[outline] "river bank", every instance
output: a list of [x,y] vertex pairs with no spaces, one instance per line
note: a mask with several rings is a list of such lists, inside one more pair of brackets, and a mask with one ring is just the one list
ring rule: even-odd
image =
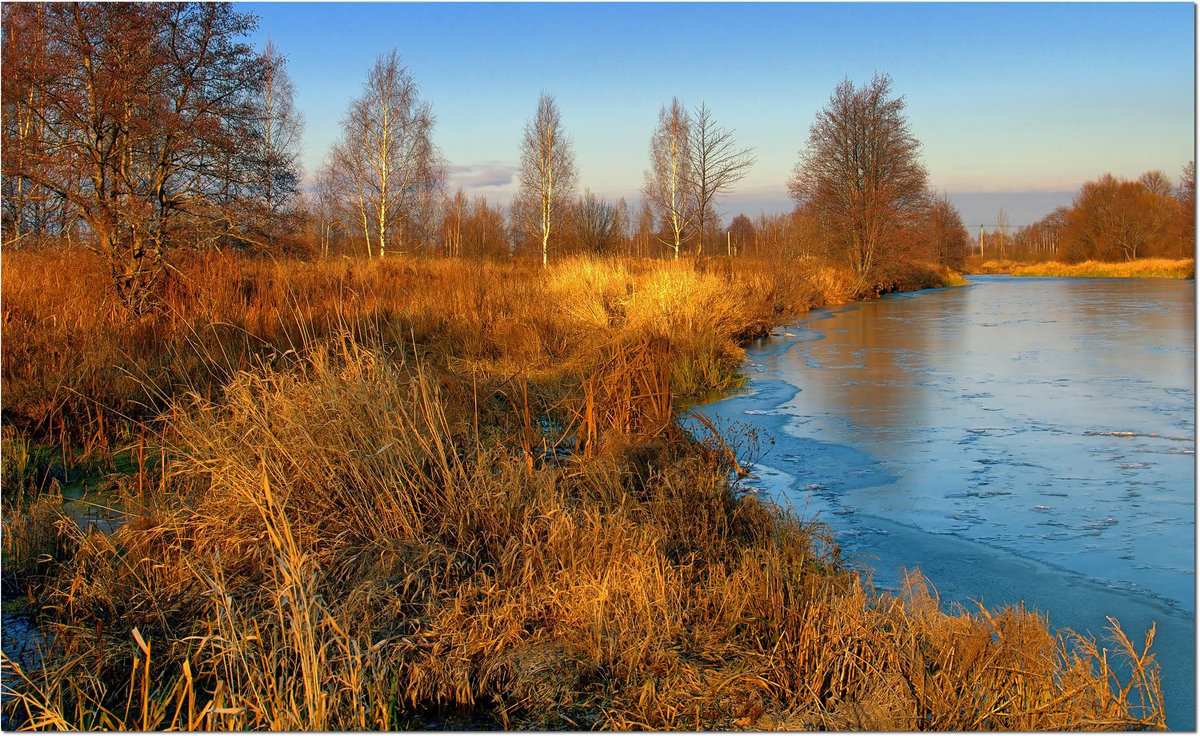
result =
[[1026,277],[1065,278],[1160,278],[1195,279],[1195,259],[1168,259],[1154,258],[1120,262],[1087,261],[1069,264],[1053,261],[1030,263],[1024,263],[1005,260],[989,260],[978,263],[967,271],[973,274],[1001,274]]
[[[319,264],[210,261],[174,287],[175,310],[131,326],[80,300],[89,293],[75,271],[38,271],[53,289],[14,276],[5,253],[5,412],[37,428],[36,411],[91,441],[93,456],[134,443],[161,464],[143,463],[114,490],[128,522],[113,531],[54,526],[61,549],[34,589],[51,648],[43,670],[5,673],[13,722],[59,728],[347,730],[447,727],[636,728],[1050,728],[1091,724],[1153,725],[1162,717],[1153,701],[1144,710],[1112,696],[1107,661],[1088,642],[1070,654],[1035,617],[1016,609],[947,616],[917,579],[890,595],[877,596],[843,560],[827,528],[762,502],[731,478],[735,459],[754,452],[753,436],[688,437],[673,414],[679,396],[733,385],[747,339],[809,307],[849,279],[820,263],[789,271],[766,264],[569,262],[549,269],[441,261]],[[102,404],[137,408],[106,376],[116,366],[160,377],[155,419],[131,423],[124,443],[74,405],[45,406],[34,400],[52,375]],[[1156,698],[1153,674],[1131,642],[1133,686]],[[51,350],[42,329],[77,349],[74,363]]]
[[739,394],[704,408],[723,423],[749,425],[775,440],[757,465],[755,485],[765,497],[825,520],[844,549],[886,591],[901,585],[903,568],[919,567],[935,584],[945,605],[997,605],[1021,601],[1049,616],[1050,625],[1101,635],[1111,615],[1137,637],[1157,622],[1155,649],[1163,666],[1168,726],[1189,731],[1195,724],[1194,498],[1193,290],[1186,283],[1035,281],[982,276],[968,289],[900,295],[816,312],[748,350],[748,381]]

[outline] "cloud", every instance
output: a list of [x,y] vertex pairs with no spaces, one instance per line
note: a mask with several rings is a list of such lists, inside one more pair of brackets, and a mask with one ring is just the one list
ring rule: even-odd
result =
[[478,188],[505,187],[513,182],[517,169],[515,165],[499,163],[482,164],[450,166],[448,171],[450,188],[474,189]]

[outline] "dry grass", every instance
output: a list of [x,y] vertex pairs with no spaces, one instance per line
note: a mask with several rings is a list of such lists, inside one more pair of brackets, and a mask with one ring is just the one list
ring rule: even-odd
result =
[[253,259],[233,254],[202,254],[181,262],[163,290],[163,310],[131,322],[106,290],[103,263],[86,251],[44,250],[3,252],[4,419],[38,441],[70,447],[71,461],[110,455],[119,443],[132,440],[137,423],[155,417],[179,391],[192,388],[213,396],[232,372],[266,362],[285,364],[296,346],[346,330],[421,352],[442,369],[503,375],[555,376],[565,364],[583,368],[612,337],[667,337],[675,348],[677,391],[685,395],[722,387],[732,378],[740,359],[739,341],[809,308],[843,296],[821,292],[829,274],[775,268],[756,262],[727,263],[707,272],[663,261],[568,260],[545,272],[529,264],[415,259],[306,261]]
[[[744,339],[824,299],[850,298],[844,275],[828,267],[788,270],[718,259],[700,265],[576,260],[543,272],[517,265],[437,261],[272,263],[213,256],[184,267],[168,293],[170,310],[129,326],[86,300],[58,318],[54,299],[12,280],[37,262],[5,254],[5,344],[44,367],[5,362],[5,413],[19,412],[31,433],[88,419],[79,409],[111,401],[131,414],[139,390],[155,420],[125,425],[138,433],[136,476],[120,491],[129,522],[111,535],[57,524],[55,540],[29,543],[67,549],[38,593],[52,650],[36,673],[6,661],[7,714],[20,726],[37,728],[346,730],[426,728],[795,729],[836,728],[1046,729],[1163,726],[1161,698],[1154,659],[1114,630],[1131,675],[1119,680],[1095,644],[1049,635],[1043,620],[1022,610],[944,613],[918,576],[896,597],[879,596],[841,562],[825,530],[743,492],[732,478],[741,461],[716,434],[699,443],[680,429],[674,410],[681,393],[719,386],[734,373]],[[56,369],[78,404],[38,403]],[[83,351],[76,365],[50,354],[39,327]],[[117,432],[94,412],[85,436],[118,443]],[[128,366],[135,388],[105,385],[114,366]],[[166,459],[161,472],[142,461],[145,455]]]
[[[64,559],[72,552],[68,541],[59,531],[60,524],[72,524],[70,520],[64,518],[61,509],[64,502],[56,482],[48,490],[35,496],[31,502],[20,507],[15,504],[5,510],[2,540],[0,540],[5,580],[15,580],[33,577],[44,571],[56,560]],[[5,495],[9,492],[6,486]]]
[[1066,264],[1054,261],[1030,264],[1023,264],[1011,261],[993,260],[984,262],[975,269],[975,273],[992,274],[1010,274],[1015,276],[1036,277],[1101,278],[1174,278],[1195,279],[1195,259],[1178,259],[1149,258],[1125,262],[1112,262],[1088,261],[1072,264]]
[[292,368],[238,372],[217,401],[192,394],[177,401],[163,427],[173,460],[158,502],[112,536],[84,535],[48,594],[48,623],[57,649],[45,673],[30,673],[9,708],[29,726],[64,727],[349,730],[440,726],[596,728],[916,728],[1025,730],[1162,724],[1153,660],[1125,641],[1135,674],[1128,685],[1149,700],[1144,710],[1111,690],[1107,661],[1089,642],[1073,648],[1047,633],[1043,620],[1022,611],[944,614],[917,577],[895,598],[877,596],[842,566],[822,529],[738,492],[716,453],[694,448],[681,436],[606,430],[588,459],[531,464],[515,445],[485,441],[475,429],[495,387],[473,394],[427,365],[343,335],[306,346]]

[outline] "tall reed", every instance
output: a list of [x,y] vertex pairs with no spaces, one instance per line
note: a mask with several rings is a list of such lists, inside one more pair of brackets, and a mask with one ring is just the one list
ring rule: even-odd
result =
[[[1132,674],[1120,681],[1095,643],[1051,635],[1038,615],[1019,610],[946,613],[916,575],[898,596],[878,595],[841,561],[825,529],[742,491],[716,445],[704,446],[647,413],[670,397],[671,382],[660,377],[667,353],[644,353],[652,343],[607,343],[607,373],[543,406],[499,380],[481,383],[390,346],[380,335],[368,343],[347,331],[300,344],[288,364],[235,371],[218,397],[195,390],[174,399],[160,426],[170,463],[143,520],[108,535],[82,534],[48,590],[44,621],[55,645],[43,671],[17,674],[8,713],[31,726],[105,728],[244,728],[344,730],[446,727],[677,729],[941,728],[1017,730],[1162,726],[1161,696],[1152,655],[1115,632]],[[585,427],[596,437],[568,459],[529,454]],[[506,417],[527,436],[499,431]]]

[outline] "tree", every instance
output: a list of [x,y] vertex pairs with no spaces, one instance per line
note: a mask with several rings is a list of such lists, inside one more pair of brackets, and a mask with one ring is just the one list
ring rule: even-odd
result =
[[164,270],[169,246],[184,240],[183,226],[192,226],[197,242],[207,225],[209,235],[225,221],[220,208],[232,177],[242,172],[253,110],[249,99],[262,81],[262,64],[242,38],[257,26],[254,16],[237,12],[228,3],[134,4],[45,4],[34,21],[43,25],[44,53],[28,56],[6,52],[13,38],[5,34],[4,88],[35,97],[38,136],[12,132],[6,124],[4,134],[6,174],[38,184],[69,203],[90,228],[95,246],[108,261],[117,294],[134,313],[146,309]]
[[1059,207],[1033,224],[1020,230],[1014,239],[1024,247],[1026,252],[1026,257],[1034,257],[1044,259],[1056,257],[1066,224],[1066,220],[1069,210],[1065,207]]
[[3,60],[0,66],[10,72],[4,75],[4,93],[1,100],[5,147],[3,169],[0,173],[0,203],[2,207],[3,241],[6,247],[19,246],[26,238],[70,232],[69,227],[74,218],[73,210],[65,200],[35,179],[22,175],[11,175],[12,171],[29,170],[22,157],[42,151],[45,144],[48,117],[44,95],[48,86],[46,5],[40,3],[14,4],[3,5]]
[[445,192],[447,169],[444,159],[439,155],[435,155],[418,180],[413,193],[413,204],[410,214],[403,222],[403,236],[406,243],[429,252],[436,247],[444,209],[448,201]]
[[615,228],[620,249],[622,254],[628,257],[632,255],[633,241],[632,220],[628,204],[624,197],[620,197],[615,206]]
[[272,41],[268,41],[262,56],[263,75],[261,84],[254,94],[256,118],[254,122],[253,137],[256,143],[250,180],[252,190],[264,216],[263,228],[268,246],[272,246],[279,231],[291,212],[293,201],[299,191],[299,185],[302,174],[299,162],[303,120],[294,103],[294,88],[286,68],[286,60]]
[[540,241],[542,266],[546,267],[553,231],[572,201],[576,183],[576,172],[571,143],[563,130],[559,112],[552,96],[544,92],[540,95],[535,117],[526,124],[522,140],[519,187],[513,209],[516,225]]
[[650,148],[651,168],[646,172],[643,193],[658,219],[669,225],[669,239],[662,241],[672,248],[674,258],[678,259],[687,232],[696,218],[696,203],[692,165],[690,122],[688,114],[677,98],[673,98],[670,106],[660,108],[658,126],[652,136]]
[[1138,180],[1147,190],[1153,193],[1165,196],[1169,196],[1173,194],[1175,187],[1166,173],[1160,170],[1152,170],[1143,173]]
[[312,182],[310,214],[321,256],[328,258],[334,230],[343,226],[340,215],[337,188],[337,173],[332,165],[327,161],[318,171]]
[[1150,190],[1143,181],[1128,181],[1106,174],[1097,180],[1085,183],[1074,200],[1066,221],[1064,237],[1068,259],[1074,261],[1089,259],[1110,260],[1131,260],[1153,254],[1169,253],[1178,241],[1178,202],[1170,196]]
[[635,257],[644,258],[651,256],[651,241],[656,238],[657,222],[653,208],[648,200],[644,197],[639,208],[632,238],[632,249]]
[[1182,169],[1179,185],[1173,194],[1180,206],[1179,227],[1181,238],[1181,253],[1194,253],[1196,242],[1196,228],[1195,172],[1194,161],[1189,161]]
[[1195,203],[1195,170],[1194,161],[1189,161],[1182,169],[1178,186],[1174,191],[1174,193],[1178,201],[1187,208],[1194,209]]
[[345,199],[358,214],[368,257],[386,255],[389,241],[396,237],[403,246],[403,226],[416,214],[430,188],[435,188],[441,167],[431,138],[434,118],[429,105],[419,100],[419,90],[408,69],[402,65],[397,50],[381,54],[368,73],[362,96],[352,101],[342,122],[343,134],[331,152],[331,161],[338,170]]
[[891,77],[876,75],[870,83],[858,89],[848,78],[840,83],[810,129],[809,138],[788,184],[791,195],[800,205],[810,205],[820,219],[825,239],[847,262],[856,274],[858,290],[880,277],[891,264],[889,245],[898,240],[899,232],[923,214],[928,197],[927,174],[919,159],[920,145],[909,129],[902,97],[891,97]]
[[752,253],[756,252],[756,230],[750,219],[744,214],[739,214],[730,222],[729,234],[733,255],[739,255],[747,252]]
[[1007,243],[1010,224],[1008,213],[1004,208],[1000,208],[997,212],[996,223],[996,231],[999,237],[999,248],[1001,260],[1005,258],[1007,254]]
[[499,258],[509,255],[509,240],[503,211],[499,206],[492,208],[482,195],[468,201],[461,188],[444,205],[441,219],[441,235],[443,251],[450,257]]
[[464,222],[467,216],[467,200],[461,186],[447,204],[443,215],[442,232],[442,242],[445,255],[452,257],[461,257],[463,253],[463,230]]
[[930,253],[939,263],[955,270],[962,270],[969,252],[969,235],[962,221],[961,215],[947,197],[932,198],[925,220],[924,237],[930,249]]
[[295,206],[302,174],[299,161],[303,122],[294,104],[294,89],[286,70],[286,60],[272,41],[268,42],[258,61],[261,70],[258,84],[249,92],[243,135],[244,141],[237,155],[226,160],[219,202],[228,241],[237,246],[263,249],[294,248],[299,244],[298,234],[302,212]]
[[463,224],[464,253],[471,257],[500,259],[508,256],[510,251],[509,246],[508,232],[503,210],[499,205],[491,207],[484,196],[477,195],[472,201]]
[[597,255],[611,255],[616,253],[622,238],[623,223],[619,219],[617,207],[594,195],[589,189],[576,204],[574,220],[576,244],[585,252]]
[[703,102],[696,111],[690,126],[689,152],[691,156],[690,168],[693,179],[692,188],[694,195],[699,236],[696,249],[697,258],[702,254],[707,220],[716,197],[729,191],[735,183],[744,177],[756,160],[751,148],[737,149],[732,130],[718,126],[712,118],[711,112]]

